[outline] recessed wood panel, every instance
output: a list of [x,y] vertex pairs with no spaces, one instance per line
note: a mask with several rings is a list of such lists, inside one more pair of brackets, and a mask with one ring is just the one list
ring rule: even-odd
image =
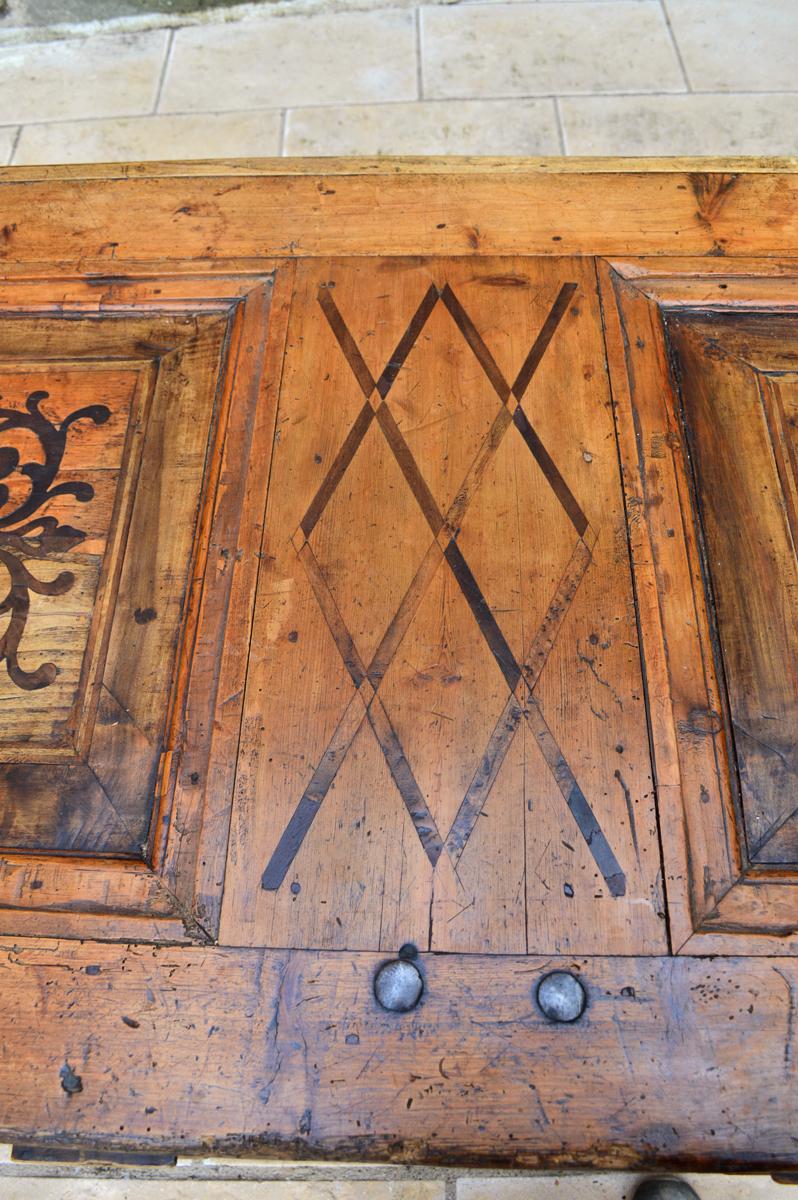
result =
[[283,376],[241,748],[221,936],[236,943],[377,949],[410,941],[426,948],[498,952],[649,951],[665,947],[655,814],[623,510],[593,269],[576,260],[309,264],[298,272]]
[[719,314],[712,317],[672,319],[668,326],[680,385],[684,423],[694,469],[696,514],[704,537],[705,561],[713,598],[717,643],[728,702],[728,720],[740,800],[745,853],[752,862],[798,864],[798,741],[798,563],[796,559],[796,416],[798,412],[798,375],[789,373],[789,358],[798,358],[798,319]]
[[605,272],[607,305],[618,314],[624,342],[611,344],[633,538],[664,842],[668,906],[676,944],[685,952],[795,953],[798,926],[795,755],[798,709],[795,652],[797,633],[795,523],[796,306],[798,281],[783,268],[760,268],[758,279],[731,276],[721,263],[700,271],[687,264],[628,264]]
[[31,369],[4,364],[0,369],[0,489],[0,561],[4,578],[2,606],[7,626],[0,642],[0,754],[7,759],[23,758],[35,748],[73,752],[83,697],[81,682],[105,556],[117,511],[117,496],[130,423],[140,419],[147,388],[142,388],[140,370],[80,366]]
[[[268,290],[259,280],[228,280],[191,285],[116,283],[119,300],[105,299],[99,312],[91,283],[40,280],[37,292],[7,287],[2,298],[16,301],[0,322],[0,565],[8,577],[0,651],[0,838],[4,865],[0,895],[7,927],[15,928],[19,912],[45,920],[48,912],[108,913],[108,932],[131,911],[160,922],[192,923],[197,883],[187,871],[165,884],[162,874],[175,851],[184,862],[197,853],[202,835],[203,777],[192,763],[183,782],[177,775],[184,751],[194,754],[198,722],[208,723],[215,704],[227,607],[235,600],[234,566],[243,554],[212,541],[236,533],[245,511],[246,465],[254,435],[252,416],[268,325]],[[205,673],[201,698],[194,698],[196,658]],[[243,351],[239,339],[251,325]]]
[[[10,716],[4,727],[4,756],[10,765],[0,770],[3,803],[0,838],[5,849],[122,854],[141,858],[146,853],[161,754],[166,743],[170,688],[190,567],[226,328],[220,316],[202,316],[187,325],[184,320],[149,321],[149,343],[174,335],[176,346],[155,361],[141,343],[130,342],[128,371],[102,370],[103,321],[96,322],[96,358],[68,369],[11,372],[9,363],[1,378],[17,403],[3,407],[3,432],[8,482],[0,561],[9,575],[8,624],[2,644],[7,681],[0,689],[0,699]],[[84,504],[88,513],[97,497],[90,525],[81,525]],[[65,329],[63,350],[69,352],[69,329]]]

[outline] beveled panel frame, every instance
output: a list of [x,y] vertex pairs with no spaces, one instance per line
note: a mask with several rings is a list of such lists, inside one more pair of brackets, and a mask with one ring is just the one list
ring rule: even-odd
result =
[[[169,370],[170,359],[186,350],[196,355],[199,372],[215,371],[207,383],[214,392],[184,595],[180,606],[177,648],[165,667],[164,730],[148,837],[140,856],[5,850],[0,857],[0,929],[5,933],[170,941],[213,940],[217,928],[250,621],[259,556],[275,401],[293,266],[259,262],[258,267],[206,272],[175,263],[166,275],[135,271],[100,277],[44,267],[0,281],[0,325],[20,332],[20,361],[131,364],[141,371],[143,404]],[[113,610],[115,586],[110,578],[96,607],[95,625]],[[81,747],[90,734],[96,702],[85,705]],[[216,360],[203,350],[207,330],[215,330]],[[173,371],[172,389],[190,387],[179,370]],[[241,631],[225,642],[225,628],[234,620]],[[22,343],[25,332],[36,339],[35,356]],[[39,771],[50,771],[45,753]],[[88,763],[65,768],[89,770]]]
[[725,687],[714,646],[714,614],[706,585],[689,458],[680,412],[679,390],[670,359],[666,326],[668,317],[680,313],[798,313],[798,260],[739,260],[732,264],[718,260],[663,259],[603,260],[598,263],[634,569],[656,777],[672,943],[676,954],[798,954],[798,869],[749,861],[736,783],[733,745],[729,735]]

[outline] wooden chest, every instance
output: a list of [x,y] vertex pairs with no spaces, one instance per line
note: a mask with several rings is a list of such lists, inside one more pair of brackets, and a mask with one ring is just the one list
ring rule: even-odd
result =
[[798,560],[798,173],[791,162],[390,161],[221,163],[0,171],[0,1137],[47,1147],[317,1155],[485,1164],[670,1164],[775,1169],[798,1164]]

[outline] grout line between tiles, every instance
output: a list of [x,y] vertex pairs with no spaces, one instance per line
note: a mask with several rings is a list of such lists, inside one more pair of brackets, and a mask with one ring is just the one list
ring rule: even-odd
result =
[[660,5],[665,23],[672,46],[688,93],[692,92],[691,84],[681,52],[670,18],[670,15],[667,8],[667,0],[660,0]]
[[[457,97],[423,97],[423,105],[431,105],[469,103],[508,103],[551,100],[588,101],[604,99],[637,99],[700,96],[714,97],[718,100],[797,97],[798,93],[797,89],[788,91],[735,91],[699,90],[671,92],[573,92]],[[56,125],[87,124],[139,119],[147,120],[154,116],[173,117],[241,116],[256,113],[283,112],[283,105],[255,106],[243,109],[179,110],[163,112],[133,112],[87,117],[70,117],[21,121],[0,121],[0,128]],[[382,100],[372,101],[291,104],[291,110],[306,110],[335,108],[384,107],[419,103],[419,100]],[[628,2],[643,2],[643,0],[628,0]],[[564,4],[572,0],[558,0]]]
[[278,156],[285,156],[286,152],[286,140],[288,117],[289,110],[286,108],[282,110],[279,135],[278,150]]
[[7,162],[7,165],[12,165],[14,160],[23,130],[23,126],[19,124],[13,139],[11,148]]
[[415,11],[416,57],[417,55],[417,85],[418,99],[423,101],[424,97],[423,68],[422,47],[421,9],[419,6]]
[[559,142],[560,147],[560,151],[563,155],[567,155],[565,132],[563,119],[559,99],[556,95],[553,99],[553,104]]
[[171,59],[172,51],[174,43],[175,30],[171,29],[168,35],[163,62],[156,91],[155,101],[150,115],[155,115],[158,111],[162,96],[166,76]]

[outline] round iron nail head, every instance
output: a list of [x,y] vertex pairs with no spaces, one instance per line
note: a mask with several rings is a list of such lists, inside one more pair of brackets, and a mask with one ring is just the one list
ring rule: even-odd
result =
[[537,1003],[543,1013],[549,1020],[559,1023],[571,1023],[580,1018],[586,1006],[587,998],[584,986],[576,976],[569,972],[560,970],[549,973],[538,984],[536,994]]
[[374,981],[374,994],[379,1004],[389,1012],[407,1012],[416,1007],[423,991],[423,980],[417,965],[406,959],[397,959],[384,964],[378,971]]

